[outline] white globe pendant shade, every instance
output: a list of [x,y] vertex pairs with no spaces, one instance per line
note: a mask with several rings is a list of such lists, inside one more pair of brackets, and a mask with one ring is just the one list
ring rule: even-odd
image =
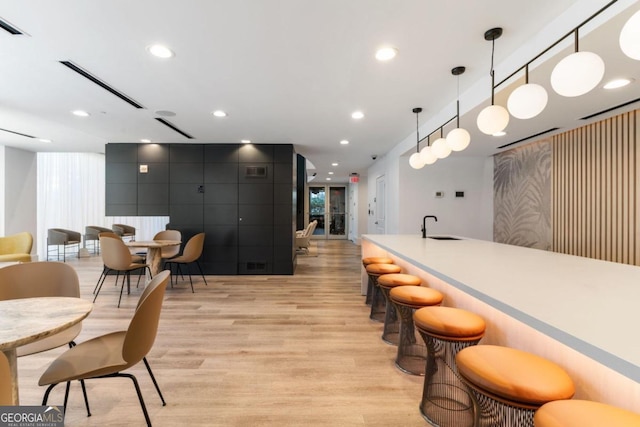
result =
[[415,169],[420,169],[425,166],[424,165],[424,161],[423,163],[420,157],[420,154],[416,152],[411,155],[409,161],[411,167]]
[[541,113],[547,105],[548,95],[545,89],[541,85],[528,83],[520,86],[514,90],[508,98],[507,107],[510,114],[519,119],[529,119],[534,117]]
[[490,105],[481,111],[477,118],[477,125],[480,131],[486,134],[491,135],[504,130],[507,126],[509,122],[509,113],[505,108],[499,105]]
[[592,52],[582,51],[573,53],[562,59],[554,68],[551,75],[551,84],[554,90],[559,94],[566,97],[576,97],[587,93],[597,86],[603,78],[605,70],[605,65],[603,60],[596,54]]
[[432,151],[438,159],[443,159],[449,156],[451,152],[450,148],[447,144],[446,138],[439,138],[435,140],[431,147]]
[[448,133],[446,137],[446,141],[449,148],[453,151],[461,151],[468,147],[471,138],[469,132],[462,128],[455,128]]
[[425,146],[420,152],[420,157],[422,161],[425,165],[430,165],[436,162],[438,158],[433,152],[430,146]]
[[620,46],[625,55],[636,60],[640,60],[640,11],[638,11],[631,16],[622,29],[620,35],[619,40]]

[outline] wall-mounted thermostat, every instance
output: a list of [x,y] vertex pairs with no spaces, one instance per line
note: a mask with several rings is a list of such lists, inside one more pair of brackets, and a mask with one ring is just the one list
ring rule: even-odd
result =
[[444,192],[442,191],[436,191],[435,193],[435,197],[438,198],[443,198],[444,196]]
[[463,198],[464,196],[464,191],[456,191],[455,193],[455,197],[458,198]]

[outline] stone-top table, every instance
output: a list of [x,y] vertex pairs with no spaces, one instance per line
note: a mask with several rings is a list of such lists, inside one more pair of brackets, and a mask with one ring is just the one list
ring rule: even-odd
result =
[[0,350],[7,356],[12,373],[13,391],[13,405],[19,405],[17,363],[17,348],[21,346],[58,333],[82,321],[91,311],[93,306],[91,302],[79,298],[65,297],[39,297],[7,300],[0,301]]

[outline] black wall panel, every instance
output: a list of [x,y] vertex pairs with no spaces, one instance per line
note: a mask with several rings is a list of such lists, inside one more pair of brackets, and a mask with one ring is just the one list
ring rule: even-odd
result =
[[239,195],[238,204],[244,204],[269,205],[273,205],[273,185],[267,184],[259,184],[239,184]]
[[[293,274],[295,263],[295,251],[293,247],[295,227],[296,156],[291,145],[221,144],[107,144],[107,215],[170,215],[170,228],[180,229],[185,243],[191,236],[204,231],[206,235],[203,254],[200,261],[206,274]],[[147,173],[140,173],[140,165],[147,165]]]

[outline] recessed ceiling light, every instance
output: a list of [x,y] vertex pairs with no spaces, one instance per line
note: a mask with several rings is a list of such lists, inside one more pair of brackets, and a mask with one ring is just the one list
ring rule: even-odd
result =
[[505,131],[499,131],[501,132],[497,132],[493,134],[492,135],[492,136],[499,137],[507,135]]
[[331,181],[331,178],[329,177],[326,178],[327,181]]
[[217,110],[212,113],[215,117],[226,117],[227,115],[227,113],[221,110]]
[[397,49],[392,47],[385,47],[381,48],[376,51],[375,58],[380,61],[388,61],[394,58],[397,54]]
[[364,113],[361,111],[356,111],[352,113],[351,117],[354,119],[362,119],[364,117]]
[[615,79],[608,82],[602,87],[605,89],[614,89],[623,87],[629,84],[633,81],[633,79],[623,78],[618,78],[620,79]]
[[340,143],[342,145],[348,145],[349,143],[349,141],[347,140],[341,140]]
[[145,143],[149,143],[152,141],[149,139],[141,139],[140,142]]
[[173,51],[167,47],[163,45],[159,44],[155,44],[147,47],[148,52],[154,56],[155,56],[159,58],[164,58],[164,59],[173,57],[175,55]]
[[332,163],[331,165],[335,167],[339,165],[337,162]]
[[46,143],[51,143],[52,141],[53,140],[42,138],[38,140],[41,142]]
[[88,112],[81,110],[76,110],[72,111],[72,114],[81,117],[88,117],[90,114]]
[[328,172],[329,175],[333,175],[335,173],[333,172]]
[[245,139],[241,140],[241,143],[246,144],[252,143],[251,142],[251,140]]

